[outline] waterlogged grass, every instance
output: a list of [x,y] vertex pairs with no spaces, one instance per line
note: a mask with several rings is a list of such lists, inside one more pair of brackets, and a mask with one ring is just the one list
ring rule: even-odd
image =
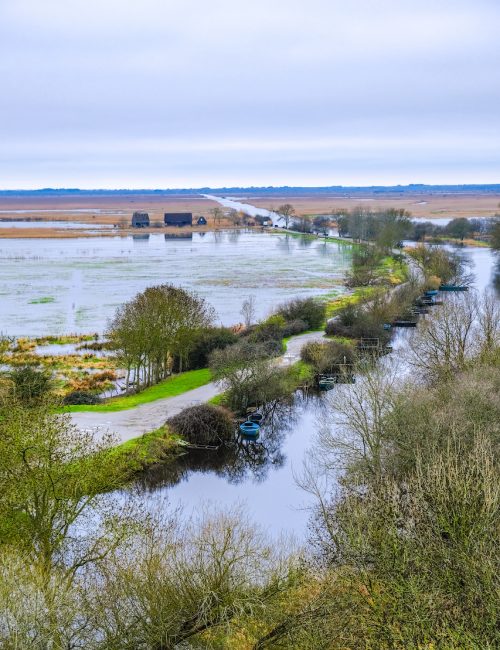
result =
[[95,340],[95,334],[76,334],[74,335],[50,336],[39,337],[34,339],[35,343],[40,346],[51,345],[59,345],[76,344]]
[[92,405],[78,405],[65,407],[65,411],[74,412],[94,411],[101,412],[113,412],[130,409],[146,403],[152,402],[159,399],[174,397],[209,383],[213,379],[209,369],[200,369],[183,373],[172,377],[156,385],[150,387],[139,393],[122,397],[113,398],[104,404]]
[[332,318],[338,315],[343,310],[349,306],[353,306],[372,298],[373,298],[378,294],[386,291],[385,288],[377,286],[373,286],[369,287],[357,287],[352,293],[348,295],[335,296],[327,302],[327,318]]
[[391,255],[383,258],[379,266],[378,271],[379,276],[389,281],[391,285],[396,285],[406,281],[408,278],[408,265],[397,261]]
[[46,296],[39,298],[30,300],[28,304],[45,304],[54,303],[55,301],[55,297]]

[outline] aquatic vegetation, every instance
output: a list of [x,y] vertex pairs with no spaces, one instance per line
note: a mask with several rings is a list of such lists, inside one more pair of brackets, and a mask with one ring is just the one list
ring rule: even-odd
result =
[[46,296],[47,297],[42,297],[37,299],[33,299],[29,301],[29,304],[47,304],[55,302],[55,298],[54,297]]

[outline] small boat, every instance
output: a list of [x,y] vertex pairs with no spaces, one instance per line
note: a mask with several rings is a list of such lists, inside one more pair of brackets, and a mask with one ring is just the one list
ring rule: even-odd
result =
[[392,326],[395,327],[416,327],[417,325],[417,321],[403,320],[396,320],[392,322]]
[[438,290],[428,290],[424,291],[424,296],[428,297],[432,297],[437,295],[438,294]]
[[463,285],[451,285],[443,284],[439,286],[439,291],[447,292],[448,291],[454,291],[456,292],[461,291],[468,291],[468,287]]
[[384,323],[383,325],[383,329],[387,331],[391,329],[392,327],[393,326],[389,323]]
[[318,379],[318,386],[321,391],[327,391],[332,390],[337,382],[336,378],[333,376],[321,375]]
[[253,412],[255,413],[251,413],[248,417],[248,421],[254,422],[255,423],[260,424],[263,418],[263,414],[258,412]]
[[248,420],[239,425],[239,430],[244,436],[249,437],[255,438],[259,435],[260,427],[257,423]]

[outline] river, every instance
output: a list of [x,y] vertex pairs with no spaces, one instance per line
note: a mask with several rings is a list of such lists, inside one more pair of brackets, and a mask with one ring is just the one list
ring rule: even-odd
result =
[[[313,497],[299,487],[296,478],[301,474],[304,463],[311,456],[315,442],[315,434],[326,412],[335,405],[335,389],[327,394],[303,394],[298,390],[290,404],[281,406],[268,420],[257,443],[242,443],[237,447],[224,452],[191,452],[174,465],[159,467],[147,472],[130,491],[140,496],[141,501],[153,507],[167,499],[171,508],[180,508],[187,516],[203,507],[226,509],[237,506],[243,507],[251,520],[257,523],[272,536],[287,535],[300,540],[306,536]],[[489,248],[462,247],[456,250],[468,259],[475,274],[474,287],[479,291],[492,286],[495,266],[495,256]],[[382,359],[403,380],[409,369],[404,362],[404,353],[413,330],[397,330],[393,340],[393,352]]]

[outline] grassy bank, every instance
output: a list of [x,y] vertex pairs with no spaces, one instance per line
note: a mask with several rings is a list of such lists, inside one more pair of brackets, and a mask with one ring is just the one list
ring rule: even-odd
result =
[[180,438],[170,432],[166,426],[164,426],[136,438],[131,439],[112,448],[109,452],[109,460],[111,468],[118,465],[128,468],[124,480],[124,484],[133,479],[134,475],[148,467],[167,460],[173,460],[179,449],[179,444]]
[[122,397],[112,398],[104,404],[68,406],[65,410],[69,412],[82,412],[87,411],[108,412],[112,412],[130,409],[146,403],[165,398],[170,398],[200,387],[210,382],[212,377],[209,369],[205,368],[183,373],[172,377],[156,385],[150,387],[139,393]]

